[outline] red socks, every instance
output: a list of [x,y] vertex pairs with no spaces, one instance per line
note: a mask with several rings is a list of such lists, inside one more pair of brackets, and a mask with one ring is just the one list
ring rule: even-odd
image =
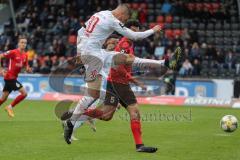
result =
[[0,105],[1,105],[6,101],[4,101],[0,99]]
[[[141,134],[141,124],[140,120],[131,120],[131,128],[132,132],[135,142],[136,145],[141,145],[143,144]],[[83,114],[89,116],[93,118],[98,118],[102,116],[104,114],[103,111],[102,111],[97,108],[95,109],[89,109]]]
[[137,145],[144,144],[142,143],[141,130],[141,124],[140,120],[131,120],[131,128],[134,139],[135,140],[135,144]]
[[13,107],[23,100],[24,98],[25,100],[26,95],[19,94],[21,95],[17,96],[11,104],[12,108]]
[[84,115],[86,115],[93,118],[99,118],[104,114],[103,111],[102,111],[97,108],[93,109],[88,109],[85,113],[84,111]]

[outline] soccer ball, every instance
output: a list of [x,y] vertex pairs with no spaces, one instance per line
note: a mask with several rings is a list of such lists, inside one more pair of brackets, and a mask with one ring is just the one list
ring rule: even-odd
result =
[[236,117],[232,115],[226,115],[221,119],[220,124],[221,128],[226,132],[232,132],[236,130],[238,126],[238,121]]

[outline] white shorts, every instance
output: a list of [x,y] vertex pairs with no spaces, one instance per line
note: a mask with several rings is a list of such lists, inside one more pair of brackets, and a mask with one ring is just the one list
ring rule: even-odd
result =
[[85,81],[94,81],[97,75],[102,75],[103,77],[107,77],[109,73],[112,66],[113,66],[112,59],[115,54],[116,56],[116,52],[112,51],[107,51],[103,49],[96,51],[89,51],[81,53],[81,60],[84,65],[85,69],[86,69],[85,74]]

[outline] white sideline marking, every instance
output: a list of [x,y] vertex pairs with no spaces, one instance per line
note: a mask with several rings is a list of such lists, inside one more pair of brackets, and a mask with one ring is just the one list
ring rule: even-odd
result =
[[214,134],[217,136],[222,136],[226,137],[227,136],[231,136],[231,134],[225,133],[226,134],[222,133],[220,134]]

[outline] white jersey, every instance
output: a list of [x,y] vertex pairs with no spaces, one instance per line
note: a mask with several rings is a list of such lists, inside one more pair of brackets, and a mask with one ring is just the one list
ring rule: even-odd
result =
[[130,39],[134,40],[143,39],[153,34],[155,32],[151,29],[144,32],[135,32],[125,27],[124,26],[118,19],[114,17],[111,11],[107,10],[105,11],[101,11],[97,13],[96,13],[85,23],[86,27],[82,27],[78,32],[78,47],[77,45],[78,51],[82,53],[83,55],[85,51],[91,52],[89,51],[99,51],[107,38],[115,31],[116,31],[122,35],[127,37]]

